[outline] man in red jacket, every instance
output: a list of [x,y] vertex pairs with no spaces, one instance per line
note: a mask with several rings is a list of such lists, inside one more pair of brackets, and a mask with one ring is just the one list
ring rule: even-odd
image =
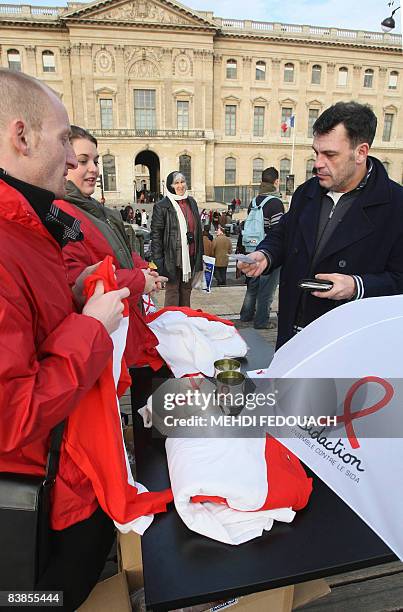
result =
[[[105,294],[101,283],[83,309],[81,302],[83,280],[92,270],[87,270],[78,278],[72,294],[64,269],[61,249],[68,242],[83,239],[78,221],[55,206],[53,200],[64,196],[65,179],[68,169],[76,167],[77,161],[69,140],[70,126],[66,110],[55,93],[35,79],[20,73],[0,69],[0,260],[0,472],[44,475],[50,430],[68,417],[99,377],[111,356],[113,348],[110,334],[119,326],[123,310],[122,299],[130,295],[127,288]],[[113,540],[113,523],[99,508],[91,514],[86,513],[85,492],[89,486],[84,473],[80,490],[73,490],[69,485],[68,464],[59,491],[63,491],[65,509],[70,505],[82,507],[75,524],[67,529],[52,532],[52,547],[49,565],[36,584],[36,589],[64,591],[64,610],[75,610],[85,599],[98,578]],[[1,549],[0,566],[7,567],[8,550]],[[14,585],[1,585],[12,590]]]

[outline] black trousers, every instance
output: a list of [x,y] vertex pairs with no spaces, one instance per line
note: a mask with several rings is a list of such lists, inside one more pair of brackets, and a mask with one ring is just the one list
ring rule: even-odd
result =
[[63,606],[55,609],[71,612],[77,609],[85,600],[97,582],[103,569],[115,537],[115,530],[113,522],[99,507],[89,518],[61,531],[52,531],[51,554],[48,566],[36,585],[35,590],[63,591]]
[[221,267],[217,267],[216,265],[214,272],[215,277],[217,281],[218,286],[225,286],[226,284],[226,280],[227,266]]

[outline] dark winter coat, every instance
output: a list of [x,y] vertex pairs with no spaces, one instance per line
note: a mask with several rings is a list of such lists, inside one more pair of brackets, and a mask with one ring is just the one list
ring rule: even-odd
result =
[[[279,295],[279,329],[277,343],[277,349],[292,337],[301,294],[298,283],[301,279],[320,273],[337,273],[360,276],[363,282],[364,298],[399,294],[403,293],[403,187],[389,179],[381,161],[371,157],[374,167],[367,183],[333,232],[314,265],[314,269],[310,270],[315,247],[322,197],[324,193],[316,176],[299,187],[293,196],[290,209],[270,231],[256,249],[268,251],[272,259],[272,268],[282,265]],[[306,301],[305,320],[307,324],[344,302],[317,298],[309,294]]]
[[[151,244],[153,261],[157,266],[159,274],[168,277],[171,281],[176,280],[177,268],[177,252],[180,247],[180,235],[178,219],[176,212],[168,197],[165,197],[154,205],[151,222]],[[199,213],[196,201],[190,195],[188,199],[195,221],[195,253],[194,262],[191,258],[192,270],[192,274],[202,270],[203,265],[202,261],[203,251],[203,246],[202,231]]]

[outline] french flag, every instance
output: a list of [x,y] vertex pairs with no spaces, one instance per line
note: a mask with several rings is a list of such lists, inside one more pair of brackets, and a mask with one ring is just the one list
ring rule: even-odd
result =
[[282,128],[283,133],[287,132],[289,129],[294,128],[295,122],[295,115],[292,115],[286,119],[281,125],[281,130]]

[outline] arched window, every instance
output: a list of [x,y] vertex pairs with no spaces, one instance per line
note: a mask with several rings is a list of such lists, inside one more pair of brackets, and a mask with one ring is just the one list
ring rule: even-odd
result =
[[229,79],[236,79],[237,77],[237,61],[234,59],[228,59],[226,65],[226,78]]
[[253,161],[253,178],[252,182],[255,183],[260,183],[262,180],[262,174],[264,167],[264,160],[261,158],[255,158]]
[[55,57],[53,52],[48,50],[46,50],[42,52],[42,62],[43,72],[55,72]]
[[286,63],[284,69],[284,82],[290,83],[294,82],[294,64],[290,63]]
[[364,88],[371,88],[373,87],[374,71],[373,69],[366,69],[364,75]]
[[313,171],[315,160],[313,159],[309,159],[306,164],[306,175],[305,180],[309,180],[313,175]]
[[116,174],[115,157],[110,154],[106,154],[102,156],[103,173],[104,191],[117,191],[116,178]]
[[388,174],[389,174],[390,167],[390,163],[386,161],[384,161],[382,162],[385,169]]
[[338,86],[343,87],[347,86],[348,78],[348,68],[346,67],[340,67],[338,73]]
[[280,161],[280,183],[279,187],[281,192],[285,193],[286,189],[286,181],[287,177],[290,173],[290,160],[285,158]]
[[225,184],[235,184],[236,182],[236,159],[232,157],[229,157],[225,159]]
[[259,80],[264,81],[266,78],[266,62],[262,61],[258,61],[256,64],[256,80]]
[[314,84],[320,84],[321,82],[321,75],[322,69],[320,65],[314,65],[312,66],[311,83]]
[[391,71],[389,75],[389,79],[388,88],[391,89],[397,89],[398,81],[398,72],[396,71]]
[[190,190],[191,188],[191,158],[188,154],[184,154],[179,157],[179,172],[181,172],[184,176],[186,180],[187,186]]
[[19,71],[23,70],[22,69],[21,64],[21,58],[20,53],[18,50],[14,49],[9,49],[7,52],[8,66],[10,70]]

